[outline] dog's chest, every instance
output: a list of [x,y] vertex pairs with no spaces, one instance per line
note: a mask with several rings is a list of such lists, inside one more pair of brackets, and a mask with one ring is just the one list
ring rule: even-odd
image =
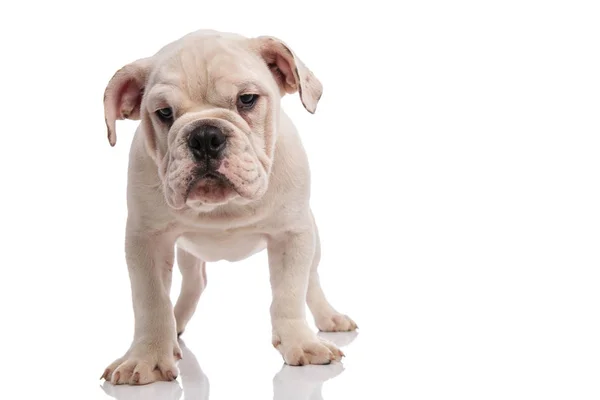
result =
[[182,236],[177,240],[177,245],[197,257],[208,262],[213,262],[222,260],[231,261],[239,261],[265,249],[267,244],[265,236],[260,234],[251,234],[246,232],[244,233],[189,233]]

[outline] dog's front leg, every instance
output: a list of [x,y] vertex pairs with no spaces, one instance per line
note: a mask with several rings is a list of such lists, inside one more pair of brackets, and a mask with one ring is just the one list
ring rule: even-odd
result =
[[339,360],[343,354],[335,345],[320,338],[311,330],[307,323],[305,313],[306,297],[310,271],[315,250],[315,234],[314,229],[307,228],[306,230],[297,232],[288,232],[270,240],[268,246],[269,264],[273,299],[271,307],[271,314],[273,333],[273,344],[281,353],[286,363],[290,365],[321,364],[327,364],[334,360]]
[[182,355],[177,340],[173,309],[169,296],[170,277],[174,258],[174,235],[165,233],[144,233],[134,229],[129,224],[126,240],[126,255],[131,284],[135,324],[134,340],[126,354],[112,363],[106,370],[103,377],[115,384],[145,384],[160,380],[172,380],[177,377],[178,371],[175,362]]

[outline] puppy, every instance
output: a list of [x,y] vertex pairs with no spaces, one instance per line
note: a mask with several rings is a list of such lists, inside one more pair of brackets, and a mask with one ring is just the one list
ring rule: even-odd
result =
[[[279,106],[283,94],[298,92],[303,106],[313,114],[323,90],[321,83],[286,44],[273,37],[246,38],[238,35],[198,30],[164,47],[151,57],[138,60],[119,69],[106,86],[104,106],[109,143],[116,144],[116,119],[140,120],[130,151],[127,194],[126,257],[131,284],[135,324],[134,338],[129,350],[106,369],[102,377],[114,384],[145,384],[159,380],[174,380],[179,373],[175,363],[182,355],[177,339],[194,313],[199,298],[206,284],[205,262],[241,260],[267,248],[273,300],[271,306],[272,342],[288,365],[323,364],[340,359],[343,354],[336,346],[318,337],[308,326],[305,316],[305,301],[313,314],[317,327],[323,331],[350,331],[356,329],[356,324],[329,304],[320,285],[317,271],[320,255],[319,234],[309,205],[310,175],[306,155],[295,127]],[[175,254],[182,276],[181,294],[173,308],[169,297]]]

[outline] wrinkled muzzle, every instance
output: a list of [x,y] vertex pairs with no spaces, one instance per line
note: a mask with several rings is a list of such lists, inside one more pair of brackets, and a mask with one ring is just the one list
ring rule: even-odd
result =
[[250,132],[245,132],[229,121],[221,118],[199,118],[186,123],[182,126],[170,128],[175,132],[170,132],[168,150],[162,162],[161,171],[166,201],[172,208],[181,209],[193,202],[210,205],[224,204],[240,197],[248,201],[258,200],[267,190],[269,165],[264,162],[251,138]]

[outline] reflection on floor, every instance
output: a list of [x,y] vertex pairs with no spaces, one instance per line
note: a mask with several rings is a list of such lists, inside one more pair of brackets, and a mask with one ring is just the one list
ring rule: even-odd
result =
[[[180,400],[184,393],[186,399],[209,400],[209,379],[203,372],[195,356],[182,340],[180,344],[183,352],[183,358],[179,363],[181,387],[178,382],[158,382],[143,386],[115,385],[105,382],[102,387],[106,394],[118,400]],[[344,369],[342,364],[337,361],[329,365],[321,366],[314,366],[292,367],[285,365],[273,378],[273,400],[322,400],[322,387],[325,382],[341,374]],[[320,336],[334,343],[339,347],[343,347],[351,343],[357,337],[357,332],[349,332],[347,333],[319,333]]]

